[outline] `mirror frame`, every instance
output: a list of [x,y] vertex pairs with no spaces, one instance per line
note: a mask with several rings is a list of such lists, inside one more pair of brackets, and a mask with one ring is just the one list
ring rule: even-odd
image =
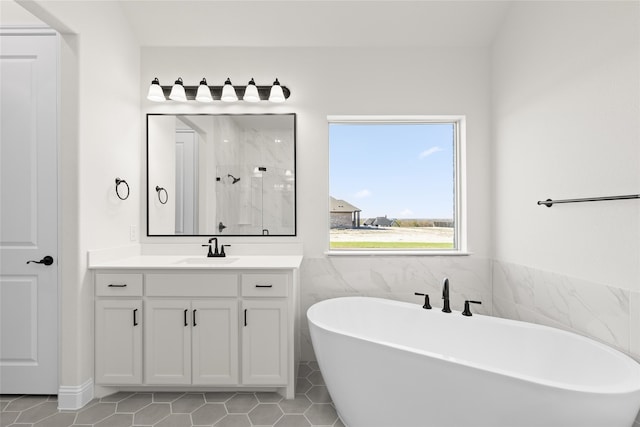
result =
[[[176,237],[180,238],[191,237],[249,237],[253,238],[258,237],[297,237],[297,204],[298,200],[297,195],[297,113],[199,113],[147,113],[145,122],[146,128],[146,149],[145,153],[146,157],[146,222],[146,238],[152,238],[157,237],[161,238],[166,237]],[[293,192],[294,201],[293,206],[294,210],[293,227],[293,234],[222,234],[218,233],[214,234],[191,234],[187,235],[175,234],[150,234],[149,205],[151,194],[149,180],[149,119],[153,116],[226,116],[230,117],[239,116],[292,116],[293,120],[293,168],[295,178]]]

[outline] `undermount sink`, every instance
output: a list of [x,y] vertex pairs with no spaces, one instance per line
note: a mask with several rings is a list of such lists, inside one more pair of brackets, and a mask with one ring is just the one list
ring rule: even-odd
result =
[[197,265],[212,265],[229,264],[237,261],[239,259],[236,257],[192,257],[188,258],[185,258],[175,263],[177,264]]

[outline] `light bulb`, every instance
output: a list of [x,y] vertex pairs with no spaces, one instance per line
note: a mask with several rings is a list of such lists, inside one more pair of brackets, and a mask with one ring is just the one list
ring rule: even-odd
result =
[[147,97],[148,100],[156,102],[164,102],[166,99],[163,90],[157,77],[153,79],[150,85]]
[[179,77],[175,82],[171,90],[171,92],[169,98],[172,100],[180,102],[186,102],[187,100],[186,95],[183,84],[182,78]]
[[269,97],[269,101],[278,103],[286,101],[285,100],[285,98],[284,93],[280,84],[277,78],[276,79],[271,88]]
[[210,89],[208,86],[205,78],[203,78],[199,85],[196,96],[195,100],[199,102],[208,103],[213,102],[213,100]]
[[251,102],[259,102],[260,100],[259,94],[255,83],[253,78],[251,78],[251,79],[246,87],[245,92],[243,98],[244,101]]
[[227,78],[223,87],[222,91],[221,100],[224,102],[234,102],[238,100],[238,98],[234,87],[233,87],[231,82],[229,78]]

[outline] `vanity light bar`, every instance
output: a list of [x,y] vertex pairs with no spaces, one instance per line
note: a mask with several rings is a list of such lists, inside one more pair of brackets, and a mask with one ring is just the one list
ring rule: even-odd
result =
[[[290,90],[285,86],[281,86],[277,78],[271,86],[260,86],[256,85],[252,78],[246,86],[232,86],[230,79],[227,79],[224,86],[212,86],[206,84],[204,77],[198,86],[187,86],[182,84],[182,78],[177,78],[176,85],[170,86],[161,86],[157,76],[151,83],[147,97],[150,101],[159,102],[172,99],[179,101],[183,101],[195,100],[203,103],[217,101],[232,102],[238,100],[243,100],[247,102],[267,101],[274,102],[283,102],[290,97]],[[222,98],[223,89],[226,85],[225,94],[231,89],[235,90],[236,97]],[[185,98],[175,96],[171,97],[172,89],[175,95],[174,86],[180,85],[177,89],[181,94],[184,90]],[[206,88],[210,90],[211,98],[206,95]],[[258,100],[255,96],[255,92],[254,88],[257,89]],[[251,95],[247,94],[247,99],[245,99],[245,95],[248,91]]]

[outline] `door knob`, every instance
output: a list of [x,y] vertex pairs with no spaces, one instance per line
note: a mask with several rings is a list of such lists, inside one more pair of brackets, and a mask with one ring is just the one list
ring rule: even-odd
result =
[[47,266],[52,265],[54,261],[53,257],[47,255],[39,261],[31,260],[27,261],[26,264],[32,263],[43,264]]

